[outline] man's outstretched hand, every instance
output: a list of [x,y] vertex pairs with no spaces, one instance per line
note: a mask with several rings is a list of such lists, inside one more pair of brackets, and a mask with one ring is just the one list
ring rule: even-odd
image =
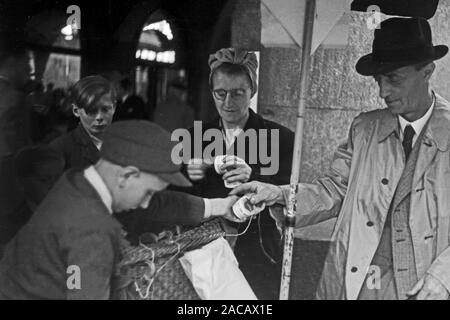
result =
[[233,189],[228,195],[238,195],[242,196],[246,194],[252,194],[250,197],[250,203],[258,205],[263,201],[267,206],[271,206],[276,203],[283,204],[285,203],[283,194],[281,188],[278,186],[260,182],[258,181],[254,181],[245,183]]

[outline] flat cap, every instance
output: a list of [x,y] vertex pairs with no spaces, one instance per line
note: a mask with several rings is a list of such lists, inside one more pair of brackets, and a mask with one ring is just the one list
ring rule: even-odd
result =
[[112,123],[108,130],[104,133],[102,146],[100,150],[100,154],[101,158],[122,166],[134,166],[142,171],[156,175],[170,184],[178,186],[191,186],[191,184],[180,172],[181,165],[177,165],[172,161],[171,156],[172,150],[176,143],[172,141],[170,133],[154,123],[143,120],[131,120],[127,121],[120,121]]

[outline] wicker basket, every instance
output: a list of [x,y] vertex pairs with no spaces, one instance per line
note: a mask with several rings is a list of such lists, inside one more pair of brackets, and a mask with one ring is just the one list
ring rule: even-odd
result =
[[114,291],[114,295],[115,299],[134,300],[198,300],[199,298],[181,265],[178,258],[182,256],[185,252],[196,249],[220,237],[226,235],[218,218],[207,222],[195,228],[191,229],[173,237],[159,241],[149,245],[141,244],[135,247],[129,247],[124,250],[123,257],[117,268],[117,281]]

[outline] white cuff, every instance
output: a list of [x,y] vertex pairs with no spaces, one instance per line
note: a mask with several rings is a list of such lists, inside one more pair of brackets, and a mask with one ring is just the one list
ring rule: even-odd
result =
[[205,198],[203,198],[205,210],[204,208],[204,219],[207,219],[211,217],[212,215],[212,205],[210,200]]

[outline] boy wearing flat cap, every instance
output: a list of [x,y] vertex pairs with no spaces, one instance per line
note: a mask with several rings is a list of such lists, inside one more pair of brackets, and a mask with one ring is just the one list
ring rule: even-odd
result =
[[[121,224],[113,217],[113,213],[147,207],[154,193],[165,188],[170,184],[181,186],[190,186],[189,182],[179,171],[180,167],[171,161],[172,144],[170,134],[155,124],[145,121],[134,120],[114,123],[104,135],[99,162],[83,170],[69,170],[59,180],[35,212],[31,219],[8,245],[3,258],[0,262],[0,299],[107,299],[111,297],[111,286],[115,266],[121,257],[121,249],[127,244]],[[69,286],[68,278],[73,270],[79,270],[80,280],[79,286]],[[227,204],[232,205],[235,198]]]
[[[90,75],[82,78],[71,87],[69,97],[73,112],[80,122],[77,128],[57,138],[48,144],[64,159],[64,170],[75,168],[84,169],[96,163],[100,157],[100,149],[102,145],[104,132],[108,130],[116,108],[114,103],[117,93],[111,82],[98,75]],[[131,212],[123,212],[115,215],[131,238],[135,235],[143,232],[160,230],[166,226],[168,222],[175,221],[182,225],[197,225],[204,216],[216,214],[224,208],[224,199],[206,199],[180,192],[164,190],[154,194],[150,203],[146,209],[140,208]]]
[[[382,22],[380,29],[376,30],[373,45],[373,52],[361,58],[356,65],[357,72],[365,76],[372,76],[378,84],[380,97],[385,101],[387,108],[360,114],[352,123],[347,142],[338,148],[329,173],[311,184],[300,183],[297,196],[297,227],[313,224],[334,217],[338,217],[317,294],[318,299],[448,299],[450,288],[450,118],[450,104],[431,89],[429,82],[435,68],[433,61],[445,57],[449,48],[444,45],[433,46],[430,25],[423,18],[392,18]],[[270,205],[277,203],[285,205],[289,192],[289,186],[278,186],[252,182],[235,189],[234,193],[254,191],[258,194],[251,200],[256,203],[263,201]],[[284,221],[280,215],[279,224]]]

